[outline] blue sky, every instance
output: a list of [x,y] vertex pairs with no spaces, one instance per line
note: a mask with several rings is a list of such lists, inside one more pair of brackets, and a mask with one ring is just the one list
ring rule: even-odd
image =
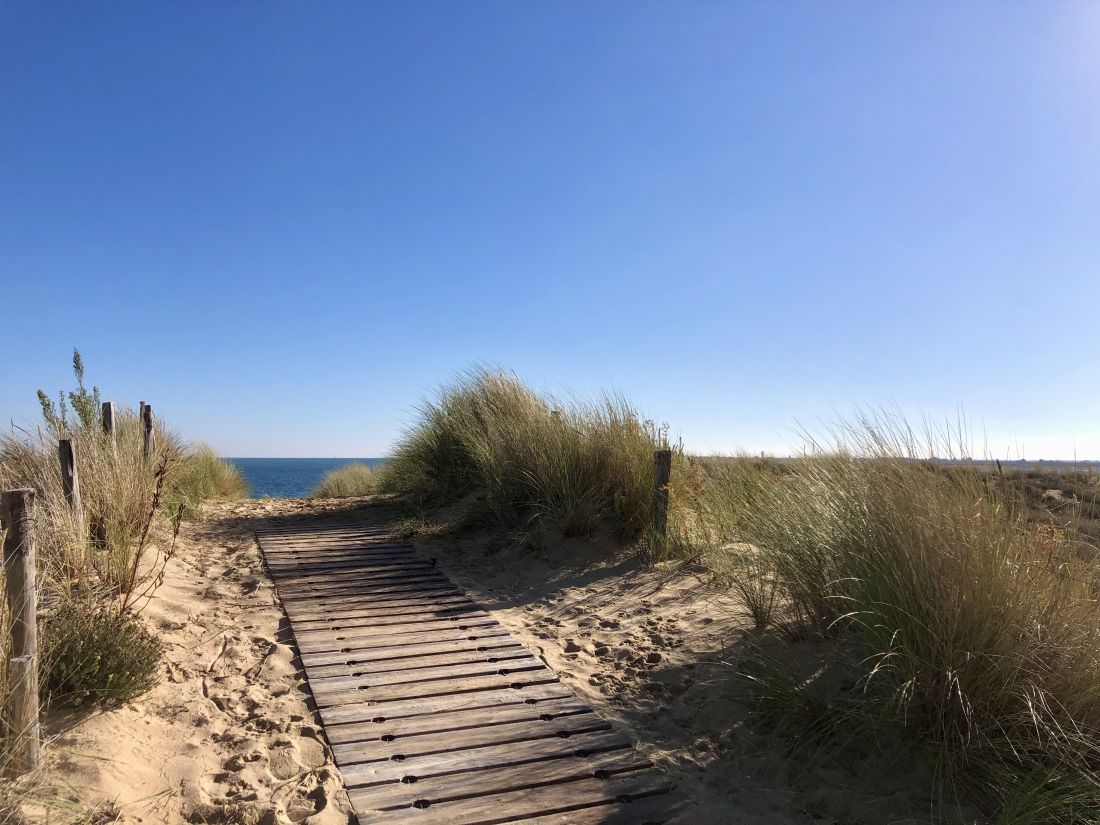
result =
[[6,347],[0,370],[0,413],[18,423],[35,417],[34,389],[67,387],[71,347],[82,348],[91,378],[118,401],[148,400],[181,431],[230,455],[374,455],[386,452],[421,396],[474,361],[504,364],[541,389],[622,392],[700,451],[789,451],[796,430],[864,407],[895,406],[911,416],[964,414],[998,456],[1100,458],[1100,3],[714,3],[496,3],[0,3],[0,327]]

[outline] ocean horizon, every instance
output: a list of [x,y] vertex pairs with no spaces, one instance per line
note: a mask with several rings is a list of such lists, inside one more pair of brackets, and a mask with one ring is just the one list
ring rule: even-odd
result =
[[280,498],[305,498],[329,471],[353,463],[363,463],[369,466],[377,466],[386,460],[381,457],[310,457],[306,458],[252,457],[228,457],[224,459],[235,465],[249,484],[249,494],[251,498],[275,497]]

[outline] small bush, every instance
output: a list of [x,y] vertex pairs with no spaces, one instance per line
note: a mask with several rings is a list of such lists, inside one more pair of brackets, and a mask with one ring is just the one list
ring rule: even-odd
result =
[[245,497],[248,492],[248,484],[236,466],[222,458],[208,445],[200,444],[187,451],[166,486],[164,494],[164,510],[171,515],[179,514],[185,518],[195,518],[203,501],[215,499],[235,499]]
[[92,705],[109,706],[121,704],[146,692],[155,685],[162,650],[159,640],[148,631],[134,615],[78,600],[63,605],[43,623],[41,649],[41,690],[44,700],[55,705],[82,706]]
[[380,473],[373,468],[360,462],[356,462],[328,471],[320,482],[310,493],[311,498],[344,498],[370,495],[378,491],[380,480]]
[[[651,519],[654,450],[664,446],[665,433],[640,415],[623,398],[608,396],[598,402],[568,401],[533,392],[511,373],[482,369],[470,372],[421,406],[417,420],[400,443],[383,472],[386,487],[400,491],[420,491],[454,502],[472,493],[480,493],[485,523],[504,530],[531,529],[541,520],[554,521],[565,535],[584,536],[606,526],[626,541],[643,536]],[[684,464],[684,457],[677,451],[677,463]]]

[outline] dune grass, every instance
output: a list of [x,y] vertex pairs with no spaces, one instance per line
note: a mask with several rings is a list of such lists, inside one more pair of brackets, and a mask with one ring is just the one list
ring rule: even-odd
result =
[[[1100,816],[1100,718],[1100,619],[1096,562],[1079,554],[1072,536],[1054,526],[1030,524],[1018,492],[976,465],[944,467],[921,457],[946,454],[949,439],[918,442],[904,427],[871,420],[843,430],[830,450],[814,447],[795,461],[779,466],[748,457],[714,463],[700,511],[710,563],[745,596],[758,626],[777,625],[786,638],[818,637],[835,641],[835,655],[811,677],[792,683],[783,666],[752,674],[773,718],[796,719],[820,746],[824,729],[843,739],[854,730],[891,729],[921,750],[933,762],[944,799],[961,794],[998,822],[1086,822]],[[807,714],[816,682],[838,678],[852,686],[842,700]]]
[[[383,484],[389,489],[419,492],[445,500],[458,500],[476,493],[478,498],[472,518],[502,530],[527,530],[552,522],[564,535],[583,536],[605,528],[627,542],[643,536],[651,521],[653,451],[666,443],[668,433],[642,418],[628,402],[618,396],[607,396],[595,402],[560,399],[528,389],[515,375],[497,370],[479,369],[470,371],[421,406],[414,424],[403,438],[383,471]],[[683,463],[682,451],[676,450],[677,463]]]
[[361,462],[354,462],[328,471],[314,489],[308,495],[312,498],[345,498],[371,495],[379,490],[381,479],[379,471]]
[[[0,437],[0,489],[31,487],[36,491],[35,510],[40,653],[39,680],[43,700],[71,704],[106,704],[124,702],[155,684],[160,655],[156,639],[137,617],[139,609],[158,584],[179,528],[179,519],[191,515],[204,498],[243,494],[241,479],[208,448],[190,449],[158,420],[155,455],[143,456],[142,427],[137,415],[126,407],[116,407],[114,443],[103,433],[99,391],[84,388],[84,368],[78,352],[73,354],[77,389],[58,395],[56,403],[40,390],[43,424]],[[81,491],[84,529],[79,531],[62,491],[57,438],[72,439]],[[14,804],[23,788],[34,786],[33,776],[14,785],[0,779],[0,804]],[[0,652],[5,662],[10,654],[7,617],[0,616]],[[0,730],[0,766],[8,760],[13,742],[10,730]],[[7,696],[6,668],[0,668],[0,702]],[[0,594],[5,584],[0,570]]]
[[196,444],[183,452],[178,467],[169,480],[165,492],[164,508],[167,513],[180,515],[184,518],[193,518],[197,516],[202,503],[208,500],[240,499],[248,495],[248,483],[235,465],[219,457],[211,446],[204,444]]

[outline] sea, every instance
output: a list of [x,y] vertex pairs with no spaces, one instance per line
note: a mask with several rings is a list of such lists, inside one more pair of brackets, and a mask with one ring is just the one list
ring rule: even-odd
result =
[[238,468],[249,484],[251,498],[269,497],[288,498],[306,497],[327,472],[351,463],[362,463],[375,467],[385,460],[377,457],[353,458],[266,458],[228,457],[227,460]]

